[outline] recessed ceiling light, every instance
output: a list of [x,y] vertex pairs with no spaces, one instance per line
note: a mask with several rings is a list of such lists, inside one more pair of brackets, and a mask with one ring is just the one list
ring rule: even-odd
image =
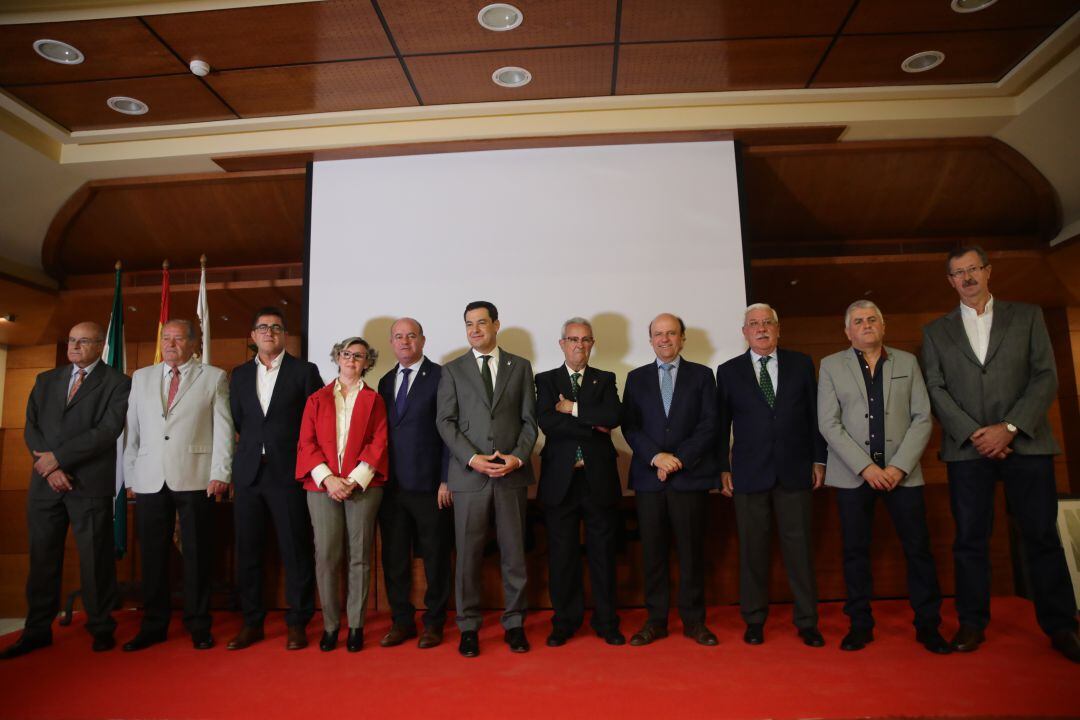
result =
[[107,105],[112,109],[117,112],[128,115],[141,115],[147,113],[149,109],[147,104],[137,99],[124,96],[114,96],[107,99]]
[[85,58],[82,52],[73,46],[58,40],[48,39],[39,39],[32,44],[36,53],[47,60],[61,64],[81,64]]
[[495,84],[503,87],[514,88],[523,86],[531,82],[532,76],[528,70],[520,67],[508,66],[497,69],[492,75],[492,79]]
[[945,58],[944,53],[934,50],[930,50],[917,53],[905,59],[901,65],[901,69],[908,73],[919,73],[927,71],[936,67],[942,63]]
[[494,3],[483,7],[477,15],[477,19],[481,26],[489,30],[499,32],[511,30],[518,27],[523,22],[523,14],[517,7],[504,3]]
[[996,3],[998,0],[952,0],[951,5],[952,10],[958,13],[971,13],[983,10]]

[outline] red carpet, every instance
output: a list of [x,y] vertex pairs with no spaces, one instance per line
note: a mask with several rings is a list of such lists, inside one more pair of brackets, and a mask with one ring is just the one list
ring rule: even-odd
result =
[[[364,651],[321,653],[314,642],[322,628],[319,616],[309,628],[313,646],[298,652],[285,652],[282,614],[270,615],[267,640],[242,652],[226,652],[223,645],[239,627],[239,615],[217,614],[214,631],[218,648],[196,652],[175,621],[169,642],[138,653],[93,653],[79,616],[69,628],[56,628],[52,647],[0,665],[0,718],[290,718],[564,718],[838,718],[923,717],[1080,717],[1080,668],[1055,653],[1036,626],[1029,602],[1015,598],[995,598],[987,644],[974,654],[934,657],[915,643],[906,601],[878,602],[876,640],[862,652],[846,653],[837,648],[847,624],[839,603],[822,604],[822,629],[828,645],[820,650],[802,646],[789,623],[790,605],[774,605],[763,646],[751,647],[741,642],[742,623],[735,607],[712,608],[708,622],[721,639],[719,648],[698,647],[681,636],[681,625],[672,621],[672,636],[647,647],[610,647],[584,631],[560,649],[544,647],[551,613],[533,612],[526,623],[533,652],[513,656],[504,645],[494,612],[481,634],[481,656],[468,661],[456,654],[457,631],[448,627],[447,640],[440,648],[420,652],[412,643],[388,650],[377,646],[390,621],[386,614],[369,617]],[[137,629],[138,612],[120,613],[119,642],[129,639]],[[644,618],[643,610],[623,612],[623,629],[632,632]],[[951,622],[943,629],[948,637],[956,628]],[[945,617],[955,617],[950,603]]]

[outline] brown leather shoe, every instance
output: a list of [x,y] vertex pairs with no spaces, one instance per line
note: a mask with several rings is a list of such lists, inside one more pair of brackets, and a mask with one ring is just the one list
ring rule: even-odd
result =
[[635,646],[641,646],[650,644],[658,639],[665,638],[668,636],[667,628],[657,625],[648,623],[630,638],[630,645]]
[[425,627],[424,631],[420,634],[419,639],[417,644],[420,649],[428,649],[436,647],[442,643],[443,637],[443,627]]
[[952,640],[950,644],[953,650],[957,652],[974,652],[985,640],[984,630],[971,626],[961,625]]
[[264,632],[262,626],[251,626],[245,625],[236,636],[227,643],[226,650],[238,650],[245,649],[257,642],[264,640]]
[[704,623],[684,627],[684,636],[694,640],[697,644],[707,646],[713,646],[718,645],[718,639],[715,634],[710,631]]
[[305,627],[298,625],[294,626],[289,626],[287,630],[287,635],[286,650],[298,650],[306,648],[308,644]]
[[417,631],[414,625],[401,625],[395,623],[380,641],[380,647],[392,647],[400,645],[405,642],[405,640],[417,637]]

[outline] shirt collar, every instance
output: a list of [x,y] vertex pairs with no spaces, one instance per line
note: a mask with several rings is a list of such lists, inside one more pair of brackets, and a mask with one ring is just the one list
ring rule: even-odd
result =
[[[885,362],[889,357],[885,346],[883,345],[881,349],[881,353],[879,358],[879,362]],[[852,348],[858,360],[862,362],[864,358],[864,352],[853,347]]]
[[[334,385],[334,394],[345,396],[343,391],[344,387],[338,378],[335,378]],[[365,384],[362,377],[357,384],[349,394],[357,393],[364,388]]]
[[412,370],[415,373],[423,363],[427,356],[421,356],[421,358],[411,365],[407,366],[404,366],[399,363],[398,374],[401,374],[402,371],[406,369]]
[[[500,351],[497,345],[489,354],[491,358],[495,360],[497,365],[500,355]],[[473,348],[472,350],[475,359],[479,360],[484,354]]]
[[267,371],[277,370],[281,366],[286,351],[283,349],[276,357],[271,360],[270,367],[268,368],[264,365],[257,355],[254,359],[255,364]]
[[[94,362],[82,369],[84,370],[86,375],[89,375],[98,365],[101,361],[101,358],[97,358]],[[72,369],[72,376],[78,373],[80,369],[77,365],[73,364]]]
[[[760,359],[765,356],[761,355],[757,353],[752,349],[748,352],[750,352],[751,357],[755,364],[760,364]],[[777,359],[777,349],[775,349],[766,356],[770,357],[775,362]]]
[[[181,376],[186,375],[188,371],[193,365],[195,361],[193,355],[184,363],[178,366],[179,371]],[[163,362],[163,375],[168,379],[171,368],[168,364]]]
[[582,370],[578,371],[573,370],[569,365],[564,363],[564,368],[571,377],[575,373],[579,373],[583,377],[586,370],[588,366],[583,367]]
[[[669,363],[675,370],[678,370],[681,362],[681,355],[677,355],[676,358]],[[655,360],[658,369],[662,365],[666,363],[658,358]]]
[[983,315],[980,316],[975,309],[963,303],[960,304],[961,313],[963,317],[974,319],[990,314],[993,310],[994,300],[993,296],[991,295],[984,308]]

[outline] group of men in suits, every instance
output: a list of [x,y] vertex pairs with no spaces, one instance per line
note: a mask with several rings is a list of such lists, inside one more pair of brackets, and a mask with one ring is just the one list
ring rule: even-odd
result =
[[[525,507],[538,428],[544,431],[539,493],[548,529],[552,627],[546,645],[564,646],[585,622],[581,529],[593,595],[592,629],[610,645],[625,644],[616,609],[615,553],[621,488],[611,431],[619,426],[632,451],[627,485],[635,491],[647,617],[629,644],[647,645],[668,635],[671,537],[680,563],[676,603],[686,637],[708,647],[719,642],[705,622],[704,577],[708,493],[715,488],[734,499],[740,556],[740,606],[748,645],[765,642],[771,527],[775,524],[794,601],[792,622],[805,645],[822,647],[813,564],[812,494],[824,484],[837,489],[850,629],[840,647],[853,652],[872,642],[870,544],[875,503],[885,502],[904,549],[916,640],[933,653],[973,652],[984,640],[989,617],[989,541],[995,483],[1000,478],[1024,542],[1038,621],[1057,651],[1080,663],[1076,608],[1055,521],[1056,503],[1052,456],[1059,451],[1046,421],[1057,378],[1047,331],[1038,307],[994,301],[989,292],[990,263],[980,248],[959,248],[947,258],[947,278],[960,297],[961,307],[924,328],[923,370],[912,354],[884,345],[885,317],[868,299],[850,304],[843,321],[851,347],[822,359],[818,380],[809,356],[779,348],[779,315],[765,303],[747,307],[742,329],[749,349],[712,370],[681,357],[687,331],[681,318],[664,312],[648,325],[654,360],[628,374],[621,402],[614,374],[589,365],[595,339],[591,322],[578,316],[563,323],[559,341],[565,363],[534,378],[529,361],[498,347],[499,310],[487,300],[470,303],[463,312],[469,351],[442,367],[425,356],[421,323],[405,317],[392,324],[390,341],[398,363],[378,382],[389,420],[390,481],[379,514],[392,626],[380,643],[389,648],[416,637],[422,649],[441,644],[449,597],[451,541],[457,554],[454,588],[462,656],[479,655],[483,555],[492,518],[499,550],[504,600],[504,640],[512,652],[525,653]],[[26,440],[36,459],[28,501],[31,553],[26,630],[2,657],[14,657],[51,643],[50,621],[58,609],[64,536],[70,523],[82,558],[84,600],[95,651],[113,648],[115,573],[109,547],[116,440],[126,425],[123,455],[126,483],[135,493],[145,610],[140,631],[123,649],[137,651],[164,640],[169,621],[168,556],[177,512],[184,558],[184,622],[197,649],[213,647],[209,615],[210,501],[234,485],[238,584],[245,625],[227,647],[239,650],[263,639],[262,558],[268,523],[275,526],[286,574],[287,649],[306,647],[305,627],[314,612],[311,528],[300,485],[294,479],[296,441],[305,399],[322,385],[316,367],[285,353],[285,321],[279,309],[263,308],[253,321],[254,360],[226,374],[192,360],[197,338],[190,323],[174,319],[161,330],[162,363],[137,371],[131,380],[100,362],[102,331],[94,322],[77,324],[68,340],[68,365],[40,375],[28,403]],[[959,630],[950,642],[940,635],[941,594],[931,552],[919,461],[930,437],[931,411],[940,419],[954,518]],[[422,557],[427,584],[420,634],[411,595],[411,556]]]

